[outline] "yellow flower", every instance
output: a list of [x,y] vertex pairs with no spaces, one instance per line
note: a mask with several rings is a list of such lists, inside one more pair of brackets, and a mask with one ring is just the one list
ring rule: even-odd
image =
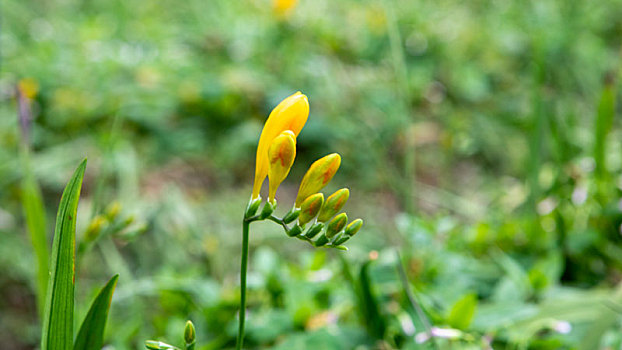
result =
[[297,3],[297,0],[273,0],[273,7],[275,12],[279,15],[285,15],[295,7]]
[[274,139],[282,132],[286,130],[290,130],[297,136],[306,122],[309,114],[309,106],[307,96],[299,92],[296,93],[286,98],[275,107],[270,114],[265,124],[260,137],[257,149],[256,162],[256,169],[252,195],[252,199],[258,198],[263,182],[268,174],[269,168],[268,150]]
[[269,201],[273,203],[277,189],[281,183],[287,176],[293,164],[296,154],[296,143],[295,134],[290,130],[286,130],[274,139],[268,151],[269,165],[268,177],[269,179]]
[[341,159],[340,154],[334,153],[326,156],[316,161],[312,164],[302,180],[295,203],[295,207],[300,207],[300,204],[308,197],[318,192],[330,181],[337,171],[340,165]]

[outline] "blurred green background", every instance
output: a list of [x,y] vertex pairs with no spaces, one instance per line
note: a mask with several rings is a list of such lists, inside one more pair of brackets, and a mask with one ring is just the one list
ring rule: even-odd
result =
[[[278,194],[281,213],[287,210],[310,162],[332,151],[342,154],[342,167],[325,194],[346,186],[352,191],[347,214],[365,219],[364,229],[348,243],[349,253],[313,249],[267,223],[254,225],[251,240],[247,347],[269,349],[619,349],[622,345],[622,130],[620,120],[620,69],[622,65],[622,0],[455,1],[356,1],[302,0],[281,11],[269,0],[222,1],[46,0],[38,2],[11,0],[1,3],[0,78],[0,348],[37,349],[39,340],[34,256],[22,209],[22,181],[31,170],[43,193],[50,242],[61,190],[82,157],[90,159],[78,216],[77,320],[81,320],[97,288],[116,272],[120,274],[106,333],[107,349],[140,349],[145,339],[160,339],[179,345],[186,318],[196,323],[200,350],[234,348],[237,316],[241,218],[251,190],[256,144],[265,118],[278,102],[298,90],[309,96],[311,115],[298,140],[297,162]],[[33,120],[20,129],[16,87],[20,88]],[[436,341],[425,341],[426,319],[440,336]],[[20,155],[30,146],[30,168]]]

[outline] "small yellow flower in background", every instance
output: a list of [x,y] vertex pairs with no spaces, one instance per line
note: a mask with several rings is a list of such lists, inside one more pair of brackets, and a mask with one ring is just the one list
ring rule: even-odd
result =
[[346,187],[337,191],[327,198],[326,202],[322,208],[317,221],[324,222],[329,220],[340,211],[349,199],[349,191]]
[[37,81],[35,79],[31,78],[23,78],[17,84],[18,88],[23,95],[29,99],[31,99],[35,98],[39,91],[39,85]]
[[300,214],[298,220],[300,225],[303,226],[308,222],[315,218],[320,211],[324,202],[324,197],[322,193],[317,193],[310,196],[301,204],[301,209]]
[[339,168],[341,161],[340,154],[334,153],[326,156],[316,161],[312,164],[302,180],[295,203],[295,207],[300,207],[300,205],[305,199],[321,190],[333,177]]
[[309,114],[309,105],[307,96],[297,91],[296,93],[286,98],[275,107],[270,114],[265,124],[260,137],[257,150],[255,178],[253,188],[252,199],[259,198],[261,187],[269,171],[269,163],[268,154],[269,148],[275,138],[284,131],[289,130],[296,136],[298,135],[305,124]]
[[275,13],[279,15],[285,15],[291,11],[296,5],[297,4],[297,0],[274,0],[273,3],[273,8]]
[[287,176],[293,164],[296,154],[296,143],[295,134],[290,130],[286,130],[274,139],[268,151],[269,165],[269,170],[268,174],[269,182],[269,201],[274,202],[277,189],[282,182]]

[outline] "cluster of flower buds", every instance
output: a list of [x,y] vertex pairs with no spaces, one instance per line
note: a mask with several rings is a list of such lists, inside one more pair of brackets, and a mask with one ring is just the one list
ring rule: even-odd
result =
[[[317,247],[333,247],[344,250],[348,249],[342,245],[359,231],[363,223],[360,218],[348,223],[347,213],[340,213],[349,198],[349,190],[345,188],[339,190],[329,196],[326,200],[320,191],[329,183],[341,165],[341,155],[334,153],[323,157],[314,162],[303,177],[294,205],[281,219],[273,215],[277,205],[276,196],[277,189],[287,176],[296,157],[296,138],[305,124],[309,114],[309,104],[306,96],[298,91],[284,100],[272,111],[265,124],[261,134],[257,150],[255,179],[252,194],[245,213],[245,221],[268,220],[281,224],[288,236],[305,240]],[[260,194],[261,188],[266,177],[269,179],[269,191],[268,198],[261,211],[259,211],[262,201]]]

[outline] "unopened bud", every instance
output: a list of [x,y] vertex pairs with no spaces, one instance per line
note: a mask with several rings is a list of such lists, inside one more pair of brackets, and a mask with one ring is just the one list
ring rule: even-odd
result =
[[293,207],[283,218],[283,222],[286,224],[288,224],[292,222],[298,218],[300,214],[300,210],[301,209]]
[[324,223],[318,222],[309,228],[305,234],[306,237],[310,239],[314,238],[324,227],[326,225],[322,224]]
[[121,210],[121,204],[117,201],[115,201],[108,205],[108,206],[106,210],[106,216],[109,221],[114,221],[120,212]]
[[84,237],[85,241],[90,242],[94,241],[100,234],[103,227],[109,222],[102,215],[98,215],[93,218],[85,232],[85,236]]
[[326,237],[330,239],[331,238],[333,237],[338,233],[346,226],[348,218],[346,213],[341,213],[331,220],[329,224],[327,226],[326,233]]
[[296,135],[290,130],[285,130],[278,135],[272,142],[268,151],[269,169],[268,173],[269,183],[269,195],[268,200],[270,201],[274,200],[278,187],[287,176],[295,159],[296,151]]
[[363,224],[363,222],[361,219],[357,219],[353,221],[347,226],[345,230],[345,234],[351,237],[355,235],[361,228]]
[[322,158],[316,161],[312,164],[302,180],[296,200],[295,205],[296,207],[300,207],[301,203],[310,196],[318,192],[333,178],[339,167],[341,162],[341,158],[339,154],[333,153]]
[[249,218],[255,215],[262,201],[260,196],[256,197],[258,198],[252,199],[252,197],[248,204],[245,213],[245,218]]
[[326,245],[329,241],[329,240],[324,233],[314,242],[314,246],[319,247]]
[[324,202],[324,197],[322,193],[317,193],[310,196],[303,201],[300,208],[300,214],[298,220],[300,225],[303,226],[308,222],[315,218],[320,211]]
[[186,350],[190,347],[194,347],[194,345],[196,341],[196,333],[195,328],[193,324],[189,319],[186,323],[184,330],[184,339],[186,346]]
[[302,234],[302,228],[301,226],[296,224],[297,225],[295,225],[287,231],[288,236],[293,237],[300,235],[301,232]]
[[344,233],[337,235],[332,244],[335,246],[338,246],[344,243],[350,239],[350,238],[351,237]]
[[263,220],[264,219],[268,218],[274,211],[275,210],[277,205],[276,200],[272,201],[274,202],[266,201],[260,215],[259,219]]
[[326,202],[324,204],[318,217],[318,221],[325,222],[329,220],[340,211],[349,199],[349,191],[346,187],[337,191],[327,198]]

